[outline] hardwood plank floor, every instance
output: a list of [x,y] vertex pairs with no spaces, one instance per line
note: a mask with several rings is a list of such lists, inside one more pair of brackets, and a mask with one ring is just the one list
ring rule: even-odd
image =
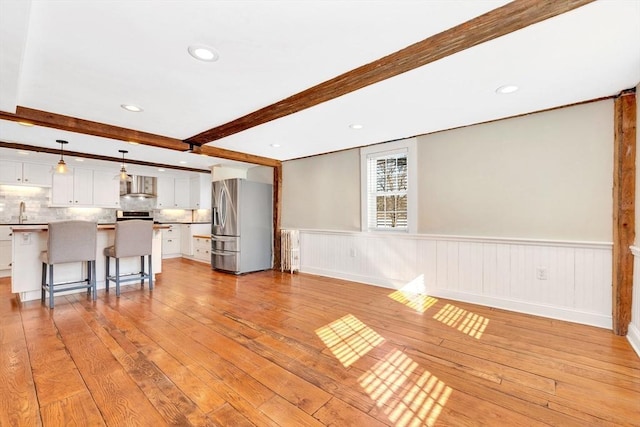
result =
[[640,361],[624,337],[613,336],[612,331],[532,316],[316,276],[268,271],[237,277],[211,271],[206,265],[182,259],[165,260],[153,292],[135,285],[124,287],[120,299],[101,290],[95,303],[85,293],[57,297],[54,311],[36,301],[20,304],[10,292],[10,279],[0,279],[0,426],[124,425],[237,426],[366,426],[473,425],[640,426]]

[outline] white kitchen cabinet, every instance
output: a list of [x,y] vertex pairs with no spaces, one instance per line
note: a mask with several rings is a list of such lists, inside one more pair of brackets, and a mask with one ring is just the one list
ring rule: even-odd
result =
[[195,223],[193,224],[181,224],[181,252],[183,257],[194,258],[195,254],[194,249],[194,235],[203,235],[208,236],[211,232],[211,223]]
[[47,186],[52,186],[52,165],[32,163],[26,163],[2,160],[0,163],[0,183],[18,185]]
[[54,174],[52,181],[52,189],[51,206],[93,206],[93,171],[88,169],[82,169],[76,168],[70,170],[64,174]]
[[7,277],[11,275],[12,249],[12,232],[10,226],[0,226],[0,277]]
[[209,263],[211,262],[211,239],[208,237],[201,236],[193,237],[193,242],[194,252],[193,256],[195,260],[204,262]]
[[193,257],[193,246],[191,228],[191,224],[180,224],[181,234],[181,253],[183,257]]
[[181,234],[180,224],[170,224],[168,229],[162,229],[162,258],[168,258],[179,257],[181,254],[181,239],[180,232]]
[[157,198],[157,209],[190,209],[190,184],[188,178],[157,177],[157,189],[158,193]]
[[73,171],[69,170],[64,174],[53,174],[52,185],[51,206],[69,206],[73,204]]
[[115,175],[112,171],[104,171],[94,170],[93,177],[93,202],[94,206],[103,207],[116,208],[120,208],[120,182],[118,179],[114,179]]
[[189,178],[175,178],[174,183],[174,195],[175,208],[184,209],[190,209],[190,183]]
[[174,178],[168,177],[157,177],[157,209],[169,209],[174,207],[175,203],[175,197]]
[[205,173],[192,177],[190,180],[190,196],[191,198],[190,205],[192,209],[211,209],[211,174],[203,174]]
[[93,205],[93,170],[85,169],[74,169],[74,182],[73,186],[74,194],[74,206],[77,205],[89,206]]

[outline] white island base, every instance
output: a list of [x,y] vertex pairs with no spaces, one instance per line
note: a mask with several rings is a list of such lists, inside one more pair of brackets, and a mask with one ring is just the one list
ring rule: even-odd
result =
[[[21,301],[37,300],[41,298],[41,284],[42,264],[39,258],[41,252],[46,250],[47,246],[48,233],[45,226],[17,226],[13,229],[12,252],[13,256],[11,276],[12,293],[17,293]],[[98,226],[96,257],[96,283],[98,289],[104,289],[106,267],[103,249],[114,244],[115,231],[113,226]],[[54,277],[56,282],[83,280],[86,276],[86,263],[76,262],[78,263],[58,264],[54,265]],[[159,227],[154,227],[152,258],[154,281],[155,275],[161,273],[162,265],[161,249],[162,239]],[[120,259],[120,269],[121,275],[140,272],[140,256]],[[73,293],[86,292],[85,288],[56,293],[56,296]],[[115,274],[115,260],[112,258],[110,272]],[[139,286],[139,282],[133,282],[124,283],[122,286],[132,285]],[[110,288],[115,296],[115,286],[112,282]]]

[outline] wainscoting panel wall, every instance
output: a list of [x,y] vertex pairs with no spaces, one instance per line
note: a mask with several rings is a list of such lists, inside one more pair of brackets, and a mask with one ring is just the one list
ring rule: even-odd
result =
[[612,328],[611,303],[612,243],[566,242],[514,239],[348,232],[309,230],[300,230],[301,272],[362,282],[374,285],[485,305],[607,328]]

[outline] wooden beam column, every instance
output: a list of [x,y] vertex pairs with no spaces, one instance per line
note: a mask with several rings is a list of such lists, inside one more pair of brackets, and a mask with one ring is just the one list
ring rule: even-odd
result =
[[282,191],[282,164],[273,167],[273,230],[274,242],[273,246],[274,256],[274,263],[273,268],[280,270],[281,266],[281,213]]
[[629,90],[621,93],[614,101],[614,168],[613,191],[613,268],[612,289],[613,305],[612,303],[613,332],[617,335],[626,336],[631,319],[631,314],[633,279],[633,256],[629,247],[634,244],[635,236],[635,208],[636,156],[636,95],[634,90]]

